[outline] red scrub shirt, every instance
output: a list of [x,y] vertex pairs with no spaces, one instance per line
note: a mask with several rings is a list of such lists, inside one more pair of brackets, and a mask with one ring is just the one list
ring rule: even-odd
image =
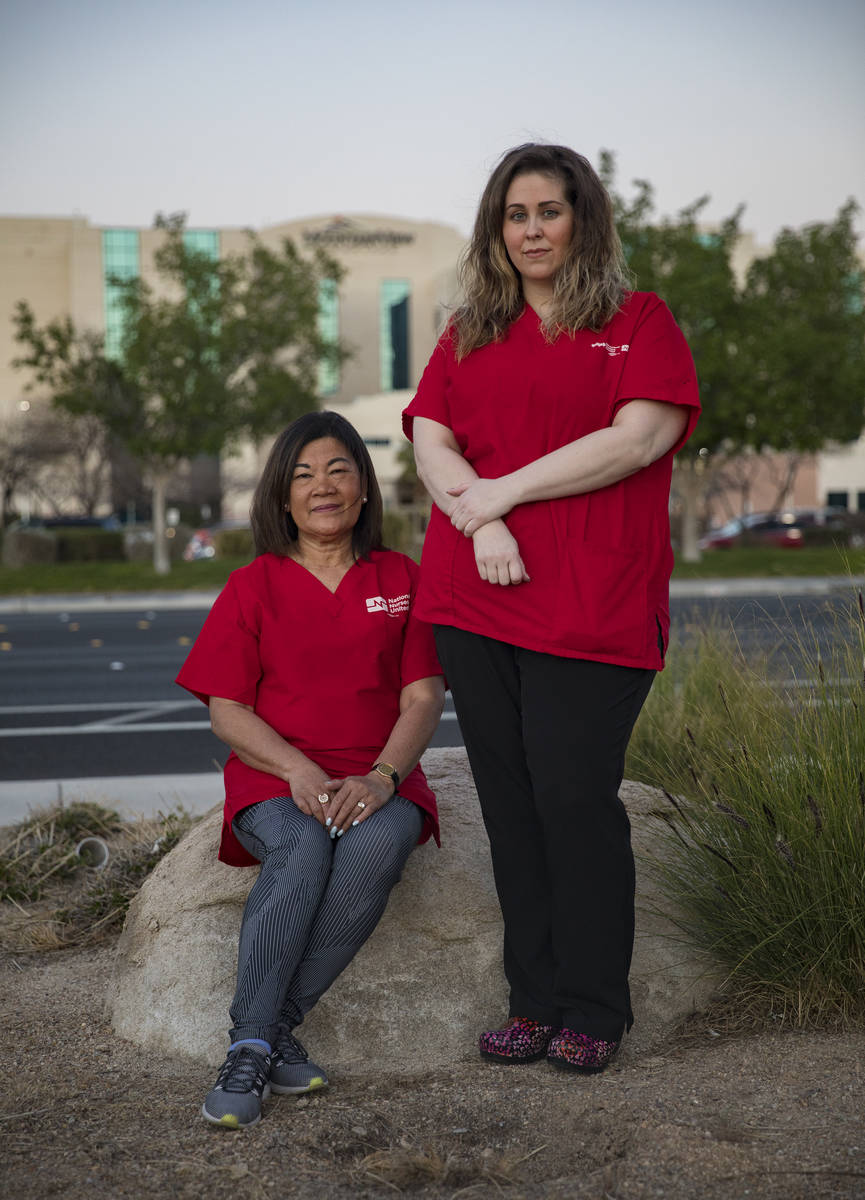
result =
[[531,581],[502,588],[479,578],[471,539],[458,532],[435,506],[424,545],[417,613],[426,621],[450,625],[536,651],[635,667],[662,668],[669,627],[668,586],[673,563],[669,531],[668,507],[673,455],[693,432],[699,411],[696,375],[688,345],[665,304],[655,294],[634,292],[602,331],[583,330],[548,341],[536,313],[528,305],[502,340],[477,349],[458,362],[450,329],[442,336],[423,375],[416,396],[402,415],[406,434],[411,440],[413,417],[427,417],[451,429],[463,455],[481,478],[498,478],[611,423],[622,405],[638,397],[687,407],[688,425],[677,446],[653,464],[614,484],[590,493],[518,505],[504,519],[517,542]]
[[[409,557],[392,551],[373,551],[367,560],[355,562],[333,593],[294,559],[267,553],[232,574],[213,607],[176,681],[206,703],[212,695],[251,706],[262,719],[333,778],[367,773],[378,758],[398,718],[401,688],[419,679],[442,674],[429,625],[418,619],[413,609],[419,569]],[[224,769],[226,799],[219,859],[241,867],[256,862],[233,836],[230,822],[241,809],[266,799],[290,794],[286,781],[246,765],[232,751]],[[400,783],[399,792],[425,811],[421,843],[433,835],[439,842],[436,803],[419,765]]]

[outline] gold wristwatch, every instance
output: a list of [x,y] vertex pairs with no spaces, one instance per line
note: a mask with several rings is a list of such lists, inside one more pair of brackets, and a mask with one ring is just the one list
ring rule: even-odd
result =
[[399,776],[397,771],[392,764],[384,762],[375,763],[372,769],[392,782],[395,795],[399,786]]

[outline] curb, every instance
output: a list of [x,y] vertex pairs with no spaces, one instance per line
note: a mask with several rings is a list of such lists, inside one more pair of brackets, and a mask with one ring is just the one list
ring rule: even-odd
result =
[[[21,614],[58,613],[71,609],[77,612],[175,609],[208,610],[219,594],[218,590],[206,591],[46,595],[0,597],[0,614]],[[740,596],[827,595],[841,590],[865,587],[865,576],[788,576],[774,578],[764,577],[694,580],[672,580],[670,584],[670,598]]]
[[124,820],[134,820],[140,817],[153,817],[179,807],[194,815],[201,815],[223,803],[224,795],[221,775],[215,771],[202,774],[31,780],[0,783],[0,825],[11,825],[28,819],[33,810],[57,805],[66,806],[74,802],[93,802],[115,809]]

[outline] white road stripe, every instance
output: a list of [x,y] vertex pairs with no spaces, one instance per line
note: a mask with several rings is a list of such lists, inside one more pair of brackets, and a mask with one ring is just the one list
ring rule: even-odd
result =
[[186,700],[91,703],[70,703],[39,705],[25,705],[0,707],[0,716],[13,715],[64,712],[84,712],[95,711],[106,712],[125,710],[157,709],[161,711],[174,711],[189,707],[197,707],[201,702],[191,698]]
[[[155,722],[143,724],[136,723],[120,724],[108,722],[96,722],[74,725],[21,727],[0,729],[0,738],[30,737],[92,734],[157,733],[197,730],[210,730],[210,721]],[[452,712],[444,712],[441,717],[442,721],[456,720],[456,714]]]

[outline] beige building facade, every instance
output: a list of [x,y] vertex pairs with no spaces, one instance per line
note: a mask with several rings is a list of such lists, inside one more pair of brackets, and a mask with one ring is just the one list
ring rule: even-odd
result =
[[[287,237],[301,250],[323,249],[343,265],[345,275],[337,287],[323,288],[318,300],[321,331],[344,342],[351,355],[338,370],[322,370],[319,379],[319,403],[370,420],[368,436],[388,500],[395,498],[395,479],[401,469],[395,456],[403,440],[398,415],[417,384],[456,295],[456,263],[465,240],[450,226],[374,214],[354,216],[324,215],[267,227],[256,232],[264,244],[276,249]],[[111,278],[137,276],[157,286],[153,255],[165,234],[155,229],[96,228],[83,218],[42,218],[0,217],[0,437],[17,442],[26,438],[28,421],[34,430],[41,397],[27,390],[28,374],[11,366],[23,348],[14,340],[13,314],[18,301],[27,300],[39,324],[69,315],[77,328],[104,334],[109,351],[119,343],[120,319]],[[249,448],[223,465],[227,515],[243,515],[266,448]],[[186,230],[189,243],[216,256],[245,252],[249,235],[240,229]],[[11,499],[17,511],[38,512],[45,488],[28,495],[26,482]],[[357,397],[376,397],[375,402],[357,405]],[[106,494],[102,509],[111,508],[111,497]]]
[[[465,239],[452,227],[381,214],[345,216],[330,214],[268,226],[256,232],[265,244],[276,249],[286,237],[308,253],[320,247],[339,261],[346,272],[340,284],[318,296],[322,331],[345,342],[352,355],[338,371],[321,371],[318,402],[348,416],[368,442],[387,503],[397,502],[402,436],[399,415],[413,392],[457,295],[456,265]],[[99,228],[80,217],[0,217],[0,441],[25,444],[29,421],[35,430],[40,396],[26,391],[27,375],[10,365],[22,348],[15,342],[12,318],[17,301],[26,299],[40,323],[68,315],[78,328],[104,333],[109,350],[119,342],[120,322],[111,276],[138,276],[155,285],[154,254],[164,234],[155,229]],[[783,501],[791,505],[837,504],[865,512],[865,437],[856,444],[803,461]],[[783,463],[743,464],[741,469],[755,470],[750,491],[735,483],[711,497],[706,516],[714,524],[745,507],[755,511],[773,504]],[[267,447],[249,447],[223,463],[218,487],[222,489],[224,515],[243,517]],[[240,229],[189,230],[184,234],[194,246],[216,256],[245,251],[248,235]],[[39,488],[23,482],[9,499],[18,512],[45,511],[45,496],[53,494],[43,479]],[[766,251],[745,234],[734,256],[734,269],[741,278],[749,262]],[[194,500],[198,496],[189,470],[180,477],[178,487]],[[117,500],[106,486],[101,511],[108,511]],[[70,497],[63,505],[72,512],[76,502]]]

